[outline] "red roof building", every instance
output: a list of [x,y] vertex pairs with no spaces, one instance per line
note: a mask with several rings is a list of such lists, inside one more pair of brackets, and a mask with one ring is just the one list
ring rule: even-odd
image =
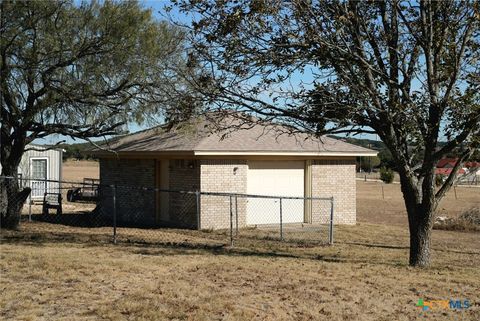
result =
[[[435,173],[437,175],[441,175],[448,176],[452,172],[452,168],[436,168]],[[464,174],[466,173],[465,169],[462,168],[458,170],[458,174]]]
[[466,162],[464,165],[464,167],[471,169],[473,169],[480,168],[480,162],[477,162],[473,161],[471,162]]
[[[438,161],[436,168],[436,174],[444,175],[448,175],[452,171],[451,170],[455,165],[458,159],[456,158],[443,158]],[[466,162],[463,164],[463,168],[459,170],[459,174],[463,174],[466,173],[466,169],[473,170],[477,170],[475,169],[480,168],[480,162],[472,161],[470,162]]]
[[455,165],[457,161],[457,159],[455,158],[443,158],[439,160],[436,167],[439,168],[453,168]]

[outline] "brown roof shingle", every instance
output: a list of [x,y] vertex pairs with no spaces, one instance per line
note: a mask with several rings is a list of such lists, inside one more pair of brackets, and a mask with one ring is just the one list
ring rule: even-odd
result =
[[295,153],[339,153],[364,155],[377,153],[375,151],[325,136],[318,138],[305,133],[289,133],[285,126],[256,124],[249,126],[241,126],[234,130],[212,130],[211,121],[203,119],[196,120],[168,130],[163,127],[156,127],[119,138],[109,142],[106,147],[120,153],[137,152],[188,152],[199,153],[206,152],[210,153],[237,152],[244,154],[249,152],[256,153],[260,152]]

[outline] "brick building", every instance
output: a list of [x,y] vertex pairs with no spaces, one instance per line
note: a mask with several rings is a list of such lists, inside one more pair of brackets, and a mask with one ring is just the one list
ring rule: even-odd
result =
[[[169,225],[196,228],[228,228],[230,223],[229,211],[230,203],[228,197],[201,195],[199,212],[194,194],[168,193],[160,190],[213,192],[302,197],[335,197],[335,223],[355,224],[356,217],[355,160],[356,156],[375,156],[377,152],[328,137],[318,138],[301,133],[286,134],[285,127],[270,125],[239,126],[235,131],[213,130],[212,120],[202,118],[170,128],[157,127],[120,138],[110,143],[108,148],[116,152],[95,151],[100,160],[100,178],[102,184],[115,184],[119,186],[133,186],[152,187],[159,190],[140,193],[125,193],[121,194],[122,206],[117,209],[120,221],[157,226]],[[278,223],[278,217],[272,214],[277,205],[275,200],[241,197],[236,205],[238,209],[238,224],[242,226]],[[324,205],[319,202],[302,200],[285,200],[283,223],[301,223],[306,224],[325,223],[326,218]],[[111,204],[106,191],[103,198],[107,212]]]

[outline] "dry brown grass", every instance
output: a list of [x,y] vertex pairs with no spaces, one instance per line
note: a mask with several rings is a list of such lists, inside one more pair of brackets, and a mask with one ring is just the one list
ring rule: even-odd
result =
[[[381,199],[381,183],[357,181],[358,225],[335,227],[335,246],[303,246],[269,240],[269,234],[253,230],[243,230],[234,248],[228,247],[228,235],[223,231],[205,232],[166,229],[149,232],[137,229],[119,229],[119,245],[111,245],[111,229],[69,227],[44,223],[23,224],[18,232],[2,232],[0,250],[0,319],[5,320],[386,320],[480,320],[480,234],[435,230],[433,234],[432,266],[427,269],[408,268],[408,233],[406,229],[406,216],[398,184],[385,185],[385,200]],[[458,188],[458,200],[450,193],[440,206],[451,217],[480,202],[479,189]],[[422,312],[414,305],[419,300],[468,299],[474,306],[465,311],[443,310]],[[75,180],[94,176],[79,166],[73,171],[65,165],[63,178]],[[134,243],[145,235],[149,235],[149,244]],[[363,222],[385,223],[390,225],[374,225]]]
[[62,180],[67,181],[78,182],[82,182],[84,178],[99,178],[99,163],[96,161],[84,161],[86,160],[79,161],[73,160],[69,160],[63,163],[62,174]]
[[[19,232],[2,232],[1,257],[0,318],[7,320],[297,320],[412,320],[418,319],[445,320],[478,320],[480,316],[480,281],[479,277],[480,241],[477,234],[442,231],[433,231],[433,264],[429,269],[414,269],[407,266],[408,234],[404,228],[365,224],[336,228],[336,246],[292,247],[284,243],[251,239],[240,240],[235,248],[224,246],[227,237],[220,232],[204,233],[196,231],[162,230],[158,232],[158,243],[154,246],[122,243],[116,246],[109,244],[110,230],[105,228],[89,229],[36,224],[25,224]],[[446,310],[422,312],[414,305],[420,297],[426,300],[456,298],[470,300],[475,306],[465,311]]]
[[[406,212],[402,194],[400,190],[400,184],[384,184],[380,182],[362,181],[357,181],[357,222],[364,222],[378,224],[392,224],[404,226],[408,224]],[[461,213],[474,207],[480,206],[480,187],[456,187],[456,191],[457,197],[455,197],[455,191],[451,189],[440,203],[437,210],[437,215],[457,218]],[[385,200],[382,196],[382,187],[383,187]]]

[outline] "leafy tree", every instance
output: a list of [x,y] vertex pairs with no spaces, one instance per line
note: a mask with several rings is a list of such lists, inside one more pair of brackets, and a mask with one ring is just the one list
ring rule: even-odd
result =
[[394,180],[394,173],[391,169],[383,167],[380,170],[380,178],[384,183],[389,184],[393,182]]
[[[177,82],[176,71],[185,69],[182,59],[184,33],[169,24],[155,20],[149,10],[144,9],[135,1],[91,1],[75,5],[72,0],[54,1],[0,1],[0,77],[1,99],[1,175],[16,177],[20,161],[29,144],[34,140],[56,134],[88,140],[120,132],[128,121],[142,122],[157,114],[168,113],[167,107],[174,105],[179,95],[186,93],[185,86]],[[15,228],[19,221],[19,212],[29,190],[20,191],[15,182],[7,188],[2,187],[0,222],[2,227]],[[160,106],[167,110],[159,110]]]
[[389,168],[394,170],[395,168],[395,163],[392,156],[391,152],[387,149],[389,148],[383,148],[383,149],[379,151],[378,156],[380,160],[380,165],[383,167]]
[[358,162],[361,168],[364,172],[369,172],[375,168],[376,168],[381,164],[381,160],[379,157],[375,156],[373,157],[358,157]]
[[436,174],[435,179],[435,186],[440,187],[443,183],[445,179],[444,175],[438,174]]
[[[306,130],[317,134],[360,133],[377,134],[391,153],[399,174],[408,217],[410,234],[410,265],[425,266],[430,263],[430,242],[435,210],[439,202],[453,184],[458,167],[478,148],[480,125],[480,76],[479,72],[480,20],[479,6],[477,1],[400,1],[392,0],[363,2],[331,0],[323,1],[291,0],[287,1],[244,0],[232,2],[214,1],[174,0],[179,9],[193,18],[191,26],[193,42],[190,60],[206,68],[198,88],[213,108],[232,108],[256,115],[259,121],[272,120],[285,123],[299,130]],[[435,190],[435,164],[444,155],[454,150],[459,156],[455,169],[439,189]],[[440,137],[446,137],[449,142],[440,147]]]
[[62,144],[58,145],[59,148],[63,148],[64,150],[63,156],[63,160],[74,159],[79,160],[88,159],[91,157],[88,154],[87,150],[91,148],[91,144],[87,143],[78,143],[76,144]]

